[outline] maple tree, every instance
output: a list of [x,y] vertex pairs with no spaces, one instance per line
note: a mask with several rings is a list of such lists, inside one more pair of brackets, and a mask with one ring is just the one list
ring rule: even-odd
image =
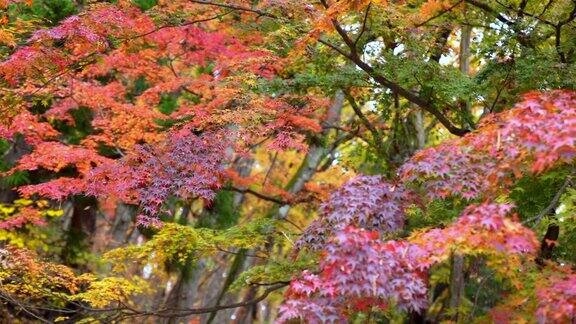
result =
[[549,323],[574,321],[576,311],[574,262],[576,197],[573,181],[576,152],[576,49],[573,42],[576,8],[570,1],[421,1],[393,2],[374,0],[309,1],[275,0],[254,1],[228,0],[80,2],[32,0],[0,2],[0,298],[2,319],[45,322],[166,320],[170,322],[409,322],[518,321]]

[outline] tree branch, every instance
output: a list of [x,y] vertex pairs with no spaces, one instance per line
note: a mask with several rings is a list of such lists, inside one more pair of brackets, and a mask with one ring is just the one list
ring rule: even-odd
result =
[[[344,42],[348,47],[350,51],[348,54],[342,50],[326,41],[319,39],[320,42],[331,48],[347,58],[367,73],[377,82],[381,85],[400,95],[416,105],[434,115],[447,130],[451,133],[458,136],[462,136],[469,132],[469,130],[457,127],[429,101],[402,87],[398,84],[389,80],[375,71],[374,68],[362,60],[358,54],[354,42],[340,25],[336,19],[331,19],[332,23],[336,31],[341,37]],[[327,7],[325,0],[320,1]]]
[[367,6],[365,14],[362,25],[361,30],[356,39],[354,42],[354,47],[356,47],[358,42],[362,36],[365,31],[368,18],[371,6],[371,4],[370,2],[368,6]]
[[569,186],[572,185],[572,175],[566,177],[565,181],[556,193],[551,201],[548,206],[541,211],[535,216],[522,222],[526,224],[534,221],[534,226],[540,222],[543,217],[553,212],[557,207],[561,198],[561,197]]
[[383,153],[382,140],[380,134],[376,128],[372,125],[368,119],[364,114],[354,99],[348,91],[343,91],[345,95],[347,100],[350,104],[355,113],[359,118],[363,125],[369,130],[372,135],[374,142],[379,153]]
[[233,12],[234,11],[229,11],[210,17],[191,21],[187,21],[181,24],[169,24],[161,26],[147,32],[127,38],[121,39],[124,40],[133,40],[139,38],[144,37],[159,31],[166,28],[170,28],[174,27],[175,28],[180,27],[187,26],[203,22],[206,22],[218,19],[223,17]]
[[262,16],[271,18],[275,19],[279,19],[280,18],[270,13],[260,10],[242,6],[232,4],[220,3],[204,0],[190,0],[190,2],[194,3],[207,5],[225,8],[242,11],[249,12],[256,14],[259,16]]
[[131,318],[147,316],[166,317],[183,317],[196,314],[205,314],[220,311],[220,310],[244,307],[256,304],[267,298],[269,294],[288,285],[286,282],[280,282],[269,287],[259,296],[249,300],[232,304],[198,308],[184,309],[173,310],[171,309],[166,309],[154,311],[141,311],[131,310],[132,314],[127,314],[124,318]]
[[283,205],[290,204],[291,202],[277,198],[268,196],[259,192],[253,190],[248,188],[243,188],[231,187],[230,190],[234,191],[239,193],[250,194],[261,199],[276,203],[277,204]]

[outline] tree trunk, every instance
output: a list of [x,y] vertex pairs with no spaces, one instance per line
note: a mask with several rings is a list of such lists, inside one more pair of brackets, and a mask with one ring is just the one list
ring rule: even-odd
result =
[[[466,75],[470,75],[470,57],[471,53],[470,48],[472,29],[472,27],[468,25],[464,25],[461,29],[460,51],[459,60],[459,67],[461,72]],[[464,100],[460,102],[460,107],[462,111],[463,121],[463,126],[469,129],[473,129],[474,127],[473,117],[471,111],[471,106],[469,100]]]
[[464,271],[464,256],[458,253],[454,253],[452,257],[451,273],[450,278],[450,293],[449,308],[454,312],[451,318],[454,322],[458,322],[460,313],[459,309],[464,293],[465,284]]
[[413,112],[413,119],[414,127],[416,131],[416,149],[419,150],[424,148],[426,144],[426,137],[427,137],[425,124],[424,123],[424,119],[423,112],[419,109]]

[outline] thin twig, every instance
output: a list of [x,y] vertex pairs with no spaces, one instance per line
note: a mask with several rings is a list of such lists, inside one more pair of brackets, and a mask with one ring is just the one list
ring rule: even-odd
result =
[[556,193],[551,201],[548,206],[541,211],[535,216],[522,222],[526,225],[527,223],[534,222],[533,226],[538,225],[542,218],[552,212],[556,209],[563,194],[570,185],[572,185],[572,175],[567,176],[564,182],[560,188]]

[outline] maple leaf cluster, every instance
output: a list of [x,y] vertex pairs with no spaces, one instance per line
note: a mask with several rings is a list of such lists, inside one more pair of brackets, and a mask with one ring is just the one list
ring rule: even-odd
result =
[[81,107],[88,108],[92,111],[94,117],[91,122],[94,132],[82,140],[81,144],[87,147],[96,149],[101,144],[118,148],[122,150],[130,150],[135,145],[141,143],[153,143],[164,139],[156,122],[162,118],[162,114],[149,106],[135,105],[125,100],[126,92],[126,87],[119,82],[113,81],[103,85],[98,82],[77,80],[72,78],[64,87],[59,88],[56,92],[62,94],[63,99],[56,100],[49,110],[42,115],[48,120],[59,120],[74,125],[74,121],[71,112]]
[[403,310],[420,310],[426,307],[427,282],[419,258],[426,253],[415,245],[407,242],[395,241],[383,242],[379,240],[379,233],[355,228],[350,226],[335,234],[326,245],[320,264],[321,272],[316,274],[305,271],[300,278],[293,280],[286,294],[287,300],[280,309],[278,322],[286,322],[291,319],[299,318],[310,323],[343,322],[351,312],[371,309],[373,306],[384,310],[392,303]]
[[51,142],[43,142],[37,145],[31,153],[26,155],[21,158],[11,172],[16,171],[28,170],[29,171],[36,170],[40,168],[54,172],[58,172],[69,166],[74,166],[81,175],[87,175],[90,170],[95,167],[102,164],[107,163],[109,159],[97,154],[95,151],[80,146],[68,145],[58,142]]
[[0,249],[0,274],[3,291],[11,293],[30,302],[40,301],[44,298],[55,298],[46,293],[46,290],[53,289],[63,294],[77,292],[82,283],[74,274],[73,270],[65,266],[46,262],[38,261],[38,256],[32,251],[8,245]]
[[576,274],[564,274],[551,277],[545,280],[545,285],[537,289],[538,307],[536,312],[537,318],[539,323],[548,323],[552,322],[556,323],[569,322],[576,317]]
[[540,173],[556,165],[572,162],[576,154],[576,93],[569,91],[554,91],[545,93],[535,92],[526,94],[523,100],[512,109],[486,117],[477,130],[463,137],[445,142],[435,147],[427,148],[416,153],[412,159],[401,168],[400,174],[403,181],[414,181],[422,183],[428,195],[433,198],[441,198],[453,195],[461,196],[465,198],[476,198],[510,186],[514,179],[526,174]]
[[[404,221],[404,211],[414,200],[410,198],[411,193],[400,186],[387,183],[380,177],[360,176],[347,183],[331,195],[321,208],[320,217],[307,228],[297,247],[306,245],[323,251],[319,274],[304,272],[301,277],[293,280],[280,314],[280,321],[298,318],[314,322],[344,320],[354,304],[349,293],[356,298],[361,297],[374,302],[370,307],[380,305],[383,300],[392,299],[402,309],[416,310],[425,307],[426,284],[420,285],[425,277],[421,271],[418,276],[403,277],[402,287],[419,287],[418,294],[403,293],[411,299],[404,300],[386,290],[393,278],[380,283],[363,266],[384,275],[407,269],[425,270],[435,264],[448,260],[455,251],[464,254],[484,254],[500,256],[497,270],[512,272],[523,256],[534,257],[540,246],[535,233],[521,224],[516,215],[508,216],[514,207],[510,204],[485,203],[468,206],[454,223],[446,227],[421,231],[410,236],[406,242],[394,241],[382,242],[378,240],[380,234],[401,229]],[[468,198],[476,197],[495,185],[497,179],[513,180],[512,176],[520,176],[525,173],[537,173],[558,164],[571,162],[574,156],[576,132],[575,93],[556,91],[551,93],[526,95],[525,100],[509,111],[492,116],[485,120],[479,130],[468,135],[419,152],[400,170],[401,181],[420,183],[427,191],[428,197],[435,198],[458,194]],[[552,316],[549,309],[556,301],[563,307],[556,320],[573,314],[572,289],[569,281],[551,284],[556,290],[546,288],[539,291],[542,303],[538,311],[539,317]],[[393,261],[378,254],[382,246],[394,247],[399,244],[409,244],[412,253],[399,253]],[[373,265],[371,256],[383,263],[380,267]],[[363,280],[372,280],[372,284],[362,288]],[[380,232],[367,232],[357,227],[380,230]],[[378,295],[379,288],[386,292]]]
[[[40,169],[50,171],[56,178],[43,183],[19,187],[19,192],[26,196],[39,195],[58,200],[74,195],[86,193],[98,196],[111,196],[126,202],[142,205],[143,219],[154,220],[166,198],[172,194],[182,198],[198,197],[210,201],[221,182],[221,170],[225,156],[221,129],[235,129],[230,135],[239,143],[227,145],[227,149],[235,150],[269,139],[269,147],[278,150],[294,149],[305,150],[306,135],[322,131],[315,112],[326,107],[327,101],[313,96],[276,98],[247,94],[244,89],[261,78],[272,78],[280,66],[277,57],[265,50],[257,50],[224,32],[207,30],[191,25],[176,27],[154,25],[151,18],[137,9],[107,4],[94,4],[86,13],[65,19],[58,26],[36,31],[25,45],[19,48],[5,61],[0,64],[0,76],[22,97],[46,96],[51,106],[43,113],[23,111],[13,118],[9,126],[0,126],[0,136],[9,139],[22,133],[27,143],[37,147],[23,157],[11,171]],[[75,128],[74,112],[82,108],[89,108],[91,132],[77,146],[56,142],[62,136],[51,126],[59,121]],[[175,111],[163,114],[158,108],[164,96],[177,97]],[[99,155],[103,147],[124,157],[119,162]],[[183,128],[205,133],[201,136],[190,134],[180,136],[173,128]],[[59,172],[68,168],[78,172],[62,176]],[[135,90],[139,83],[145,82],[144,90]],[[175,127],[161,126],[162,122],[175,123]],[[31,104],[23,103],[24,108],[30,108]]]
[[91,171],[86,190],[90,195],[101,197],[113,197],[129,203],[138,203],[142,208],[142,213],[139,218],[140,223],[144,225],[159,225],[157,217],[164,202],[171,196],[175,196],[185,200],[193,198],[201,198],[209,202],[215,197],[215,192],[221,185],[221,181],[228,144],[225,133],[208,133],[198,136],[188,129],[184,129],[172,133],[166,141],[153,146],[147,145],[137,146],[134,151],[122,159],[105,164]]
[[[319,273],[304,272],[299,278],[293,279],[280,312],[280,322],[298,318],[308,322],[345,321],[348,315],[361,310],[354,307],[359,298],[365,298],[362,302],[367,308],[376,307],[385,308],[385,302],[391,300],[404,310],[418,310],[426,306],[426,271],[434,265],[449,260],[454,253],[466,255],[483,255],[488,257],[487,265],[509,279],[519,288],[522,284],[515,276],[524,261],[533,260],[539,250],[539,243],[534,232],[520,224],[511,204],[485,202],[468,206],[456,221],[444,228],[426,229],[414,233],[404,241],[379,241],[379,235],[402,227],[407,201],[409,192],[383,182],[381,178],[361,176],[351,181],[331,195],[322,207],[320,217],[308,227],[296,248],[306,244],[322,251]],[[576,152],[576,93],[568,91],[553,91],[544,93],[529,93],[513,109],[487,117],[477,130],[463,137],[420,151],[399,170],[400,182],[406,185],[421,185],[429,199],[434,199],[460,195],[465,198],[492,197],[497,193],[510,187],[516,179],[528,174],[537,174],[556,166],[573,162]],[[536,315],[542,323],[550,321],[561,322],[574,317],[576,304],[573,275],[566,275],[561,278],[554,278],[537,290],[538,304]],[[364,266],[385,276],[396,271],[417,269],[418,276],[406,276],[400,281],[390,278],[380,283],[373,279],[371,289],[363,285],[370,278],[376,278]],[[393,260],[379,255],[381,246],[396,246],[405,243],[411,247],[411,252],[397,254]],[[405,300],[386,290],[393,282],[401,282],[401,287],[418,287],[423,290],[402,293],[410,298]],[[380,232],[368,232],[360,228],[342,226],[354,226],[380,230]],[[383,263],[381,267],[374,265],[371,256]]]
[[21,228],[28,224],[37,225],[41,226],[46,224],[46,216],[50,217],[62,215],[63,211],[50,208],[50,204],[45,199],[33,201],[26,199],[18,199],[9,204],[0,203],[0,230],[9,231],[13,231],[19,228]]
[[344,184],[343,186],[331,193],[330,198],[320,206],[320,218],[314,221],[307,229],[299,241],[297,246],[304,246],[316,250],[322,249],[326,238],[339,231],[349,226],[353,226],[383,233],[397,232],[403,228],[405,217],[405,210],[416,201],[415,196],[400,185],[386,182],[382,176],[359,176]]
[[[319,275],[304,272],[301,277],[293,280],[286,295],[287,300],[281,310],[280,320],[285,321],[292,318],[300,318],[307,321],[322,322],[329,320],[343,320],[345,314],[354,311],[348,307],[356,302],[369,308],[373,306],[386,307],[385,300],[391,300],[402,310],[420,310],[426,307],[427,277],[426,271],[435,264],[446,261],[455,251],[468,254],[498,254],[510,259],[509,263],[524,255],[534,255],[539,245],[534,233],[518,222],[507,217],[513,206],[505,204],[482,204],[469,206],[453,224],[443,229],[433,229],[412,235],[407,241],[379,241],[380,233],[350,226],[334,233],[322,247],[323,254],[320,266],[321,271]],[[321,238],[326,234],[316,230],[317,224],[311,224],[312,231]],[[365,197],[365,192],[359,191],[359,197]],[[353,206],[349,212],[355,211]]]
[[39,120],[38,116],[32,114],[26,111],[24,111],[13,117],[9,125],[0,124],[0,137],[9,141],[14,141],[17,134],[21,134],[28,145],[36,145],[44,141],[56,138],[59,134],[50,124]]
[[111,160],[98,154],[94,151],[81,146],[67,145],[57,142],[49,141],[51,142],[42,142],[35,146],[32,152],[23,156],[11,170],[6,174],[10,174],[17,171],[25,171],[45,170],[50,171],[56,174],[61,171],[67,168],[73,168],[77,174],[76,177],[61,177],[38,184],[21,186],[17,189],[23,196],[28,197],[37,194],[51,199],[60,200],[70,195],[82,193],[85,188],[85,181],[91,170],[96,167],[110,162]]
[[37,208],[25,206],[18,209],[18,211],[14,214],[5,219],[0,220],[0,229],[5,230],[11,230],[22,227],[26,224],[30,224],[41,225],[45,224],[45,222],[40,211]]
[[6,60],[0,64],[0,75],[12,85],[16,85],[26,78],[41,78],[51,71],[62,71],[74,64],[78,64],[93,55],[104,51],[110,47],[109,37],[123,38],[153,29],[154,25],[150,19],[143,15],[139,15],[137,10],[121,9],[113,5],[105,4],[95,4],[84,15],[71,16],[60,23],[57,27],[36,31],[28,41],[26,46],[21,47]]
[[83,178],[61,177],[38,184],[28,185],[19,187],[18,190],[24,197],[30,197],[34,195],[37,195],[59,201],[61,201],[70,196],[81,194],[85,192],[86,184],[86,180]]
[[507,204],[493,204],[485,203],[477,205],[469,205],[454,223],[442,229],[433,229],[420,233],[415,234],[408,239],[419,246],[428,253],[427,262],[432,263],[441,262],[448,259],[455,250],[464,253],[499,253],[509,256],[527,254],[535,254],[539,246],[535,233],[513,218],[507,217],[514,206]]
[[[57,200],[80,194],[116,199],[142,207],[137,221],[142,225],[159,225],[159,216],[167,212],[163,205],[171,198],[212,200],[230,174],[223,171],[235,150],[249,150],[253,144],[267,142],[267,149],[306,151],[306,139],[323,131],[317,118],[328,103],[310,94],[294,98],[284,95],[267,96],[245,90],[257,86],[259,81],[274,78],[282,67],[279,58],[267,50],[258,50],[226,33],[193,26],[157,26],[149,16],[128,5],[94,4],[85,14],[69,17],[55,27],[37,31],[0,66],[0,76],[22,98],[46,96],[52,106],[44,113],[23,112],[12,118],[10,126],[0,125],[0,137],[11,140],[21,133],[32,152],[23,156],[8,174],[18,171],[50,171],[50,181],[17,188],[23,196],[39,195]],[[354,312],[375,309],[385,310],[394,305],[405,311],[419,311],[427,307],[427,272],[432,265],[446,261],[453,253],[498,255],[510,258],[508,264],[536,253],[539,244],[534,233],[518,222],[510,204],[487,203],[468,206],[456,221],[444,228],[422,230],[403,240],[385,241],[380,237],[403,230],[407,208],[418,202],[408,185],[421,185],[431,199],[459,196],[466,198],[490,198],[511,186],[516,178],[529,174],[536,174],[565,163],[572,163],[576,154],[576,93],[567,91],[529,93],[513,109],[486,117],[475,132],[421,151],[400,169],[399,180],[386,181],[382,176],[358,176],[334,192],[320,208],[320,217],[308,227],[296,247],[322,251],[318,272],[305,271],[292,281],[280,313],[280,322],[298,318],[310,322],[343,321]],[[312,5],[290,0],[269,0],[262,5],[295,8],[313,24],[309,37],[333,31],[336,19],[351,11],[368,13],[369,6],[385,5],[386,1],[344,0],[320,10],[320,4]],[[568,275],[560,279],[554,278],[537,292],[540,302],[537,313],[540,319],[559,321],[574,317],[574,275]],[[74,127],[73,111],[84,108],[90,110],[92,131],[77,146],[58,141],[60,134],[51,126],[60,121]],[[22,208],[14,217],[0,222],[0,229],[18,228],[29,222],[40,224],[40,214],[32,208]],[[448,8],[450,1],[428,1],[423,10],[426,17]],[[122,157],[115,160],[97,153],[102,146]],[[167,97],[175,102],[166,113],[159,108]],[[0,7],[20,0],[3,0]],[[72,168],[73,175],[61,176]],[[249,38],[257,42],[259,34]]]
[[[477,197],[495,187],[511,185],[514,178],[527,173],[537,173],[562,163],[570,163],[574,158],[576,133],[576,96],[573,92],[557,91],[548,93],[526,95],[524,101],[511,110],[487,118],[478,130],[462,138],[449,141],[435,147],[422,150],[401,168],[400,181],[419,184],[426,190],[428,198],[445,197],[449,195],[461,195],[467,198]],[[381,230],[380,234],[402,228],[405,208],[414,200],[408,198],[411,193],[398,185],[391,186],[378,177],[357,177],[331,195],[321,209],[321,217],[310,225],[299,242],[298,248],[305,244],[322,250],[324,254],[319,276],[327,273],[328,278],[338,273],[337,283],[346,283],[348,287],[332,286],[330,279],[305,273],[303,279],[294,279],[281,314],[281,319],[300,318],[308,320],[342,319],[347,307],[338,303],[338,298],[359,282],[358,274],[362,272],[357,264],[370,265],[370,258],[363,255],[362,245],[355,247],[358,256],[353,251],[347,256],[349,265],[335,269],[328,260],[339,260],[334,256],[349,250],[341,245],[336,246],[334,242],[357,242],[359,229],[348,227],[342,232],[342,226],[354,226]],[[487,202],[468,206],[454,223],[444,228],[429,229],[414,233],[404,242],[418,250],[408,256],[402,253],[398,262],[387,261],[379,273],[390,273],[401,262],[411,263],[413,258],[421,271],[449,259],[455,252],[472,255],[482,254],[494,257],[487,263],[506,276],[512,274],[525,256],[533,258],[538,250],[539,243],[534,232],[522,225],[515,214],[510,216],[513,205]],[[355,289],[354,294],[367,298],[374,298],[374,292]],[[416,310],[424,305],[414,296],[413,305],[402,308]],[[560,287],[564,292],[557,298],[568,298],[570,290],[566,287]],[[412,277],[412,282],[403,285],[418,285],[420,278]],[[573,304],[565,302],[567,314]],[[539,314],[546,313],[546,306],[541,306]],[[399,244],[398,240],[378,244]],[[376,298],[392,298],[388,295],[377,295]],[[377,239],[379,232],[373,232],[373,240]],[[346,272],[347,267],[353,268],[356,272]],[[402,304],[396,295],[395,302]]]

